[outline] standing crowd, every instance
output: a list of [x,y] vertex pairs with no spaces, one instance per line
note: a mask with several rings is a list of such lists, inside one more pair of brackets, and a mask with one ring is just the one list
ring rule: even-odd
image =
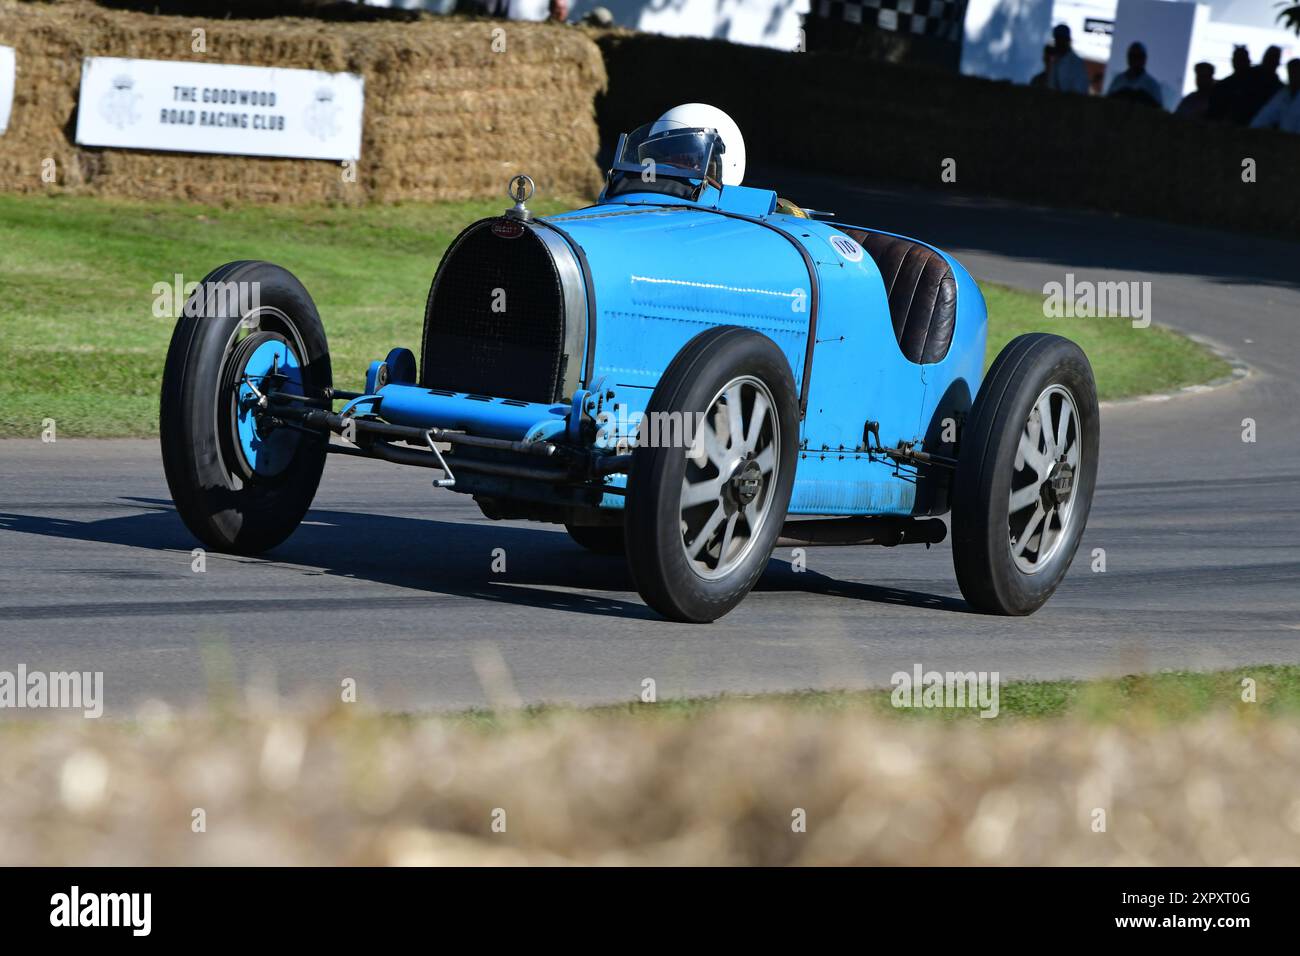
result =
[[[1195,67],[1196,89],[1182,98],[1173,111],[1181,116],[1256,128],[1274,128],[1300,134],[1300,57],[1287,62],[1287,84],[1278,79],[1282,50],[1270,45],[1257,65],[1252,65],[1247,47],[1236,46],[1232,58],[1232,74],[1216,81],[1214,64],[1198,63]],[[1034,76],[1029,84],[1063,92],[1089,94],[1092,82],[1085,62],[1073,49],[1069,25],[1059,24],[1053,29],[1053,43],[1044,48],[1043,71]],[[1127,50],[1127,69],[1114,77],[1105,95],[1160,108],[1165,106],[1159,82],[1146,71],[1147,52],[1143,44],[1135,41]]]

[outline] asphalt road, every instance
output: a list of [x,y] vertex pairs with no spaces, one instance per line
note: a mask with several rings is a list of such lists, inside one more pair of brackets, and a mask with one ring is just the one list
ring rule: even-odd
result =
[[[641,605],[620,562],[588,555],[551,526],[488,522],[466,498],[430,489],[427,471],[332,457],[308,523],[265,561],[209,554],[205,573],[191,571],[192,541],[172,510],[154,441],[0,441],[0,669],[103,670],[107,715],[126,716],[147,699],[185,704],[219,691],[228,681],[289,695],[335,695],[345,677],[357,680],[360,703],[383,709],[457,708],[499,699],[591,701],[632,700],[651,677],[660,696],[886,685],[892,672],[913,667],[997,671],[1005,678],[1108,675],[1147,669],[1300,661],[1300,389],[1293,374],[1300,359],[1300,246],[1097,215],[1070,214],[948,194],[877,189],[777,172],[782,193],[852,221],[926,238],[957,253],[976,276],[1036,290],[1072,270],[1079,279],[1151,280],[1155,321],[1211,338],[1253,368],[1246,381],[1208,393],[1104,408],[1100,483],[1080,558],[1053,600],[1032,618],[1006,619],[970,614],[956,589],[949,547],[809,550],[807,572],[791,571],[788,552],[778,552],[756,591],[734,613],[709,627],[665,624]],[[1256,421],[1257,442],[1242,442],[1242,419]],[[1104,548],[1107,570],[1094,573],[1089,555]],[[495,548],[505,548],[505,573],[490,570]]]

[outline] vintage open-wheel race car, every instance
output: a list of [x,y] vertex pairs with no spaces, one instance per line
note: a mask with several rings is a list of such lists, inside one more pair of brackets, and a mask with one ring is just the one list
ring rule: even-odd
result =
[[1098,405],[1090,363],[1076,344],[1053,334],[1025,334],[1005,346],[985,375],[986,308],[978,285],[952,257],[919,241],[837,221],[741,183],[745,161],[741,133],[722,111],[693,103],[621,137],[602,193],[595,205],[542,219],[527,210],[532,181],[520,175],[510,185],[514,208],[468,226],[449,246],[432,281],[419,357],[400,347],[370,365],[362,394],[335,389],[324,328],[311,298],[293,274],[268,262],[238,261],[217,268],[195,291],[173,333],[161,389],[161,444],[167,479],[181,519],[206,546],[223,552],[260,553],[289,537],[309,509],[329,452],[438,469],[435,485],[471,495],[487,517],[562,522],[577,543],[597,552],[624,555],[643,600],[667,618],[706,623],[732,610],[758,580],[777,545],[937,543],[948,531],[939,516],[951,511],[953,561],[962,594],[975,609],[1002,614],[1032,613],[1053,593],[1069,567],[1088,518],[1098,462]]

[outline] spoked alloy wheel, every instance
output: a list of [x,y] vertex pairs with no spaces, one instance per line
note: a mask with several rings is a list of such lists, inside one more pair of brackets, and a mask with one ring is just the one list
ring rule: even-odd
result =
[[1095,485],[1099,443],[1099,416],[1094,379],[1087,358],[1077,345],[1059,336],[1035,333],[1018,337],[1004,348],[987,373],[963,431],[951,498],[953,558],[961,593],[975,609],[997,614],[1020,615],[1032,613],[1051,596],[1067,572],[1084,532]]
[[793,377],[786,357],[771,339],[753,330],[725,325],[702,332],[683,347],[658,382],[646,412],[649,420],[680,422],[682,441],[671,447],[650,443],[635,448],[627,492],[625,525],[628,565],[637,587],[647,604],[671,620],[712,622],[734,608],[750,590],[766,566],[786,515],[793,484],[797,452],[798,404]]
[[1019,440],[1014,463],[1016,469],[1009,498],[1009,547],[1017,567],[1026,574],[1035,574],[1050,563],[1062,544],[1069,539],[1074,508],[1074,481],[1080,467],[1081,441],[1075,400],[1069,389],[1058,384],[1045,388],[1034,404]]
[[693,571],[708,581],[726,577],[742,564],[759,539],[772,510],[773,492],[779,476],[778,450],[782,436],[771,391],[764,382],[747,375],[729,381],[714,397],[704,415],[687,458],[681,493],[682,548]]

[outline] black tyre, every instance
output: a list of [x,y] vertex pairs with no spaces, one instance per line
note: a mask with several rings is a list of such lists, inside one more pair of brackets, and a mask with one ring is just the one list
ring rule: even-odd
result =
[[681,621],[709,623],[736,607],[762,574],[784,521],[794,480],[798,441],[798,408],[794,381],[786,358],[772,340],[753,330],[723,325],[695,336],[672,361],[653,393],[647,411],[650,438],[634,449],[626,503],[626,552],[633,580],[646,603],[665,617]]
[[573,541],[582,547],[596,554],[612,556],[616,555],[621,556],[625,551],[625,539],[624,530],[621,525],[595,526],[565,524],[566,529]]
[[238,261],[213,270],[193,294],[174,330],[164,369],[160,408],[161,451],[167,482],[180,517],[193,534],[212,550],[251,554],[279,545],[298,526],[312,501],[325,463],[327,437],[275,425],[253,414],[254,389],[272,382],[283,391],[320,398],[333,383],[325,334],[315,306],[303,286],[288,271],[266,262]]
[[1036,333],[1016,337],[999,355],[984,380],[963,433],[952,496],[952,536],[955,571],[963,596],[978,611],[1008,615],[1026,615],[1036,610],[1052,595],[1069,568],[1086,525],[1095,486],[1099,446],[1099,416],[1094,377],[1086,356],[1075,343],[1056,335]]

